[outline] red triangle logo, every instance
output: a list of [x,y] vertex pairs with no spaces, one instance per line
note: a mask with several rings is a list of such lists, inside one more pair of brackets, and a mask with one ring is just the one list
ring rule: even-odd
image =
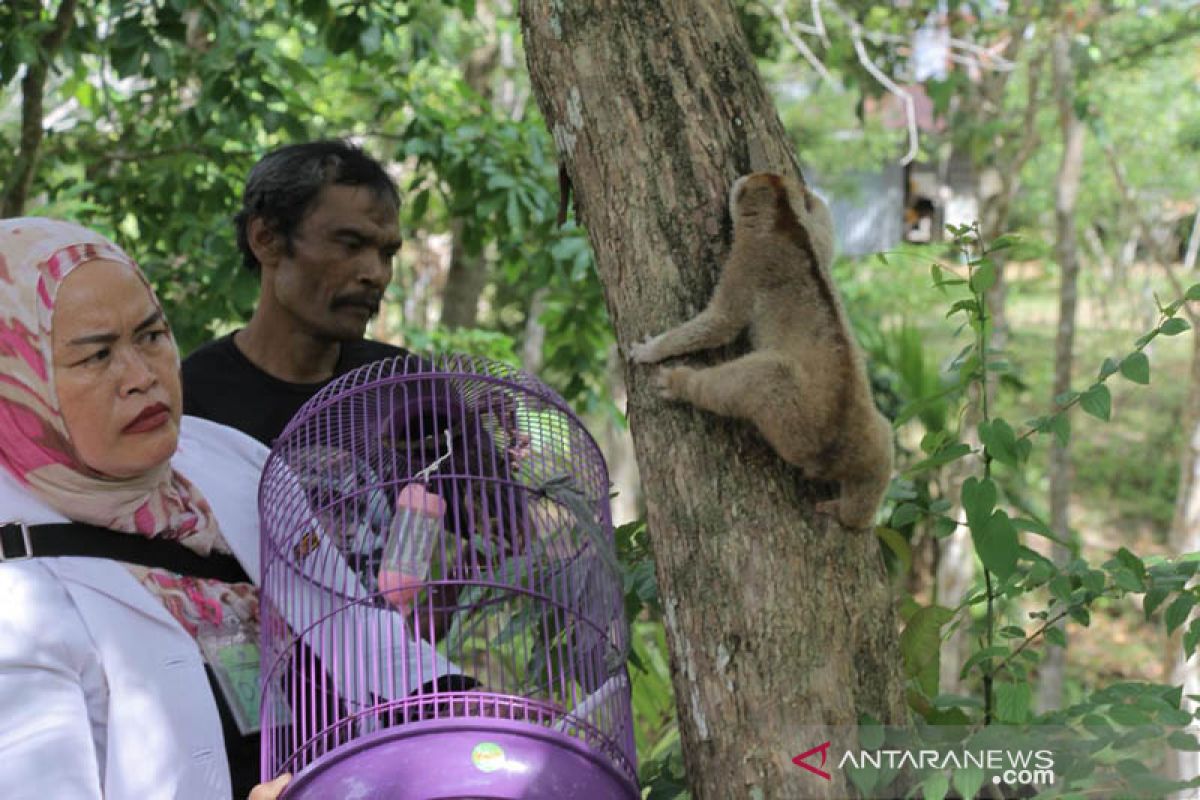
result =
[[826,763],[828,750],[831,745],[831,741],[826,742],[798,755],[792,759],[793,763],[827,780],[831,780],[831,774],[806,762],[807,758],[819,752],[821,757],[820,764],[823,767]]

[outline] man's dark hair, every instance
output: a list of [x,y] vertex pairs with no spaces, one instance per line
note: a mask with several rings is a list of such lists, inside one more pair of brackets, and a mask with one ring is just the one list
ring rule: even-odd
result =
[[242,198],[242,208],[235,216],[237,242],[245,267],[256,272],[261,266],[249,245],[248,236],[249,221],[255,217],[262,218],[284,241],[287,251],[291,252],[294,232],[313,206],[322,188],[329,185],[363,186],[373,191],[379,199],[389,200],[399,209],[400,199],[397,187],[380,163],[353,144],[339,140],[323,140],[281,147],[265,155],[250,171]]

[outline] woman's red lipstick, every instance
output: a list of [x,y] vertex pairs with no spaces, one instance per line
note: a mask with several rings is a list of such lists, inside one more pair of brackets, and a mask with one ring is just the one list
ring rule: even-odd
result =
[[145,408],[127,425],[122,430],[126,433],[138,433],[152,431],[166,424],[170,418],[170,409],[166,404],[156,403]]

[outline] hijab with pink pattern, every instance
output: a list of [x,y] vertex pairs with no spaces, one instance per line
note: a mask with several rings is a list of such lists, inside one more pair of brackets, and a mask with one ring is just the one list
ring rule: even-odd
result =
[[105,259],[124,264],[140,278],[157,306],[158,301],[140,269],[130,257],[103,236],[75,224],[43,218],[0,219],[0,466],[49,506],[70,519],[132,533],[182,539],[188,547],[203,554],[224,544],[211,509],[197,488],[165,462],[139,476],[118,479],[95,472],[78,459],[58,403],[51,357],[51,331],[56,294],[65,276],[90,260]]

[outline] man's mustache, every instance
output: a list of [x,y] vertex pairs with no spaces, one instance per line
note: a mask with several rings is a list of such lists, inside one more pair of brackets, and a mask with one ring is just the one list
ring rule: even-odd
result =
[[367,291],[363,292],[351,293],[340,295],[334,298],[331,307],[335,309],[345,306],[361,306],[369,309],[372,315],[377,314],[379,310],[382,300],[382,292],[375,292]]

